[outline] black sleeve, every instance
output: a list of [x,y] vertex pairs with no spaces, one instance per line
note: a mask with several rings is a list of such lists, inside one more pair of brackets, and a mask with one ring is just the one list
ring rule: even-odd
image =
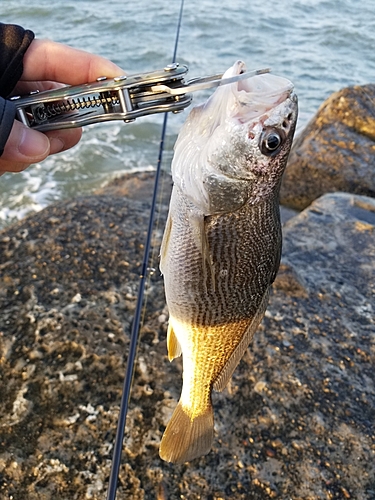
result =
[[0,97],[0,156],[3,154],[4,148],[12,128],[16,113],[16,108],[13,102]]
[[11,92],[21,77],[23,72],[23,58],[26,51],[34,38],[34,33],[29,30],[25,30],[21,27],[16,25],[9,25],[0,23],[0,96],[6,98]]
[[21,77],[23,72],[23,57],[30,44],[34,38],[34,33],[29,30],[25,30],[21,27],[16,25],[8,25],[0,23],[0,156],[2,155],[5,145],[10,133],[16,113],[15,105],[11,101],[4,99],[10,94]]

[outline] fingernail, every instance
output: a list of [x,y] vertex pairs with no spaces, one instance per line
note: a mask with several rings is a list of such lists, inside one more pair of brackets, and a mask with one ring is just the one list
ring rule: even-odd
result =
[[40,157],[44,157],[48,154],[50,146],[49,138],[42,133],[30,129],[24,128],[22,131],[22,133],[18,148],[20,153],[25,156],[31,158]]
[[61,152],[64,148],[65,144],[61,138],[57,137],[50,137],[50,154],[53,154]]

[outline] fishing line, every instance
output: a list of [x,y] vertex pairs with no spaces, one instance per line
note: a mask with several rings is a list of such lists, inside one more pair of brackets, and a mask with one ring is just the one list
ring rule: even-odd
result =
[[[164,116],[156,171],[147,233],[139,285],[137,300],[131,333],[128,359],[124,381],[114,448],[107,496],[107,500],[115,500],[122,452],[124,434],[134,370],[138,341],[145,286],[148,273],[148,264],[151,246],[152,234],[157,202],[157,195],[160,176],[167,124],[168,112]],[[180,9],[174,48],[172,63],[176,63],[177,52],[184,4],[184,0],[181,0]]]

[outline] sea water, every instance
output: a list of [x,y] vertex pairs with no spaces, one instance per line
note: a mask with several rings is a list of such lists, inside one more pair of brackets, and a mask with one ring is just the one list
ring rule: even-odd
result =
[[[301,130],[323,101],[333,92],[350,85],[374,82],[375,68],[375,19],[372,0],[357,1],[353,0],[281,0],[277,2],[234,0],[230,2],[217,0],[185,0],[177,56],[177,60],[189,67],[189,78],[223,72],[238,59],[245,60],[248,69],[271,67],[273,73],[286,77],[294,82],[299,99],[300,113],[298,129]],[[66,0],[62,2],[19,0],[3,1],[1,22],[19,24],[34,31],[37,38],[48,38],[107,57],[119,65],[129,74],[160,69],[170,62],[173,54],[180,7],[180,2],[139,0],[135,2],[115,0]],[[155,115],[141,118],[131,124],[112,122],[85,127],[83,137],[79,144],[71,150],[58,154],[18,174],[6,174],[0,177],[0,228],[33,211],[39,210],[58,200],[89,193],[125,172],[154,169],[157,162],[163,116]],[[187,115],[187,110],[180,115],[169,115],[163,167],[168,170],[176,136]],[[194,104],[202,103],[210,94],[210,90],[194,94]]]

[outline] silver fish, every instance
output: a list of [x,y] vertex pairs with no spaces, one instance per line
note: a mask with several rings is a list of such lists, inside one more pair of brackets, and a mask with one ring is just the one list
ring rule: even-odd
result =
[[[214,432],[214,420],[211,399],[212,388],[219,392],[224,389],[248,346],[266,310],[270,287],[278,271],[282,241],[279,208],[279,192],[281,179],[292,143],[297,117],[297,99],[290,80],[269,74],[263,74],[219,88],[206,103],[193,109],[182,129],[176,143],[172,169],[174,183],[167,222],[162,244],[160,268],[164,277],[166,298],[170,316],[167,337],[168,354],[170,361],[183,354],[183,386],[180,400],[164,433],[160,447],[160,457],[168,462],[182,463],[206,454],[211,450]],[[245,71],[244,63],[238,60],[222,77],[227,78]]]

